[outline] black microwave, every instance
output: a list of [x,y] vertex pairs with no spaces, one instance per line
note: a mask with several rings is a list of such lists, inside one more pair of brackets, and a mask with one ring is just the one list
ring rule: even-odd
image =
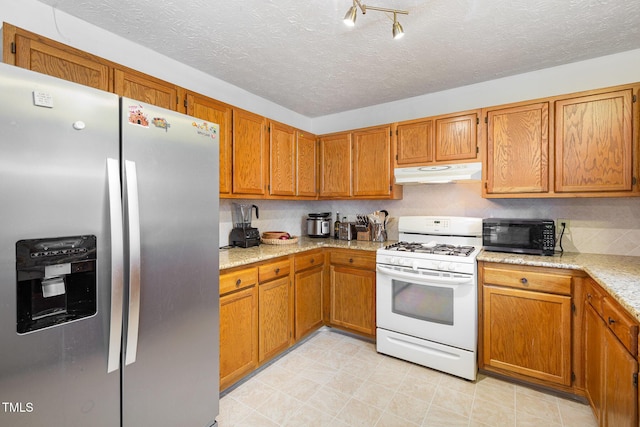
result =
[[519,219],[497,218],[487,218],[483,220],[483,248],[488,251],[506,252],[527,254],[544,255],[553,255],[556,243],[555,232],[555,224],[553,220],[543,219]]

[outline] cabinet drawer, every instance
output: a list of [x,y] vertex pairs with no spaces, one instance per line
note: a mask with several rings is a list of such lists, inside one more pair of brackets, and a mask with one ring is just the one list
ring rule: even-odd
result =
[[324,253],[316,252],[316,253],[300,255],[295,257],[294,262],[294,268],[296,272],[320,265],[324,264]]
[[604,297],[603,291],[600,288],[593,280],[590,279],[585,281],[586,286],[585,291],[585,296],[586,302],[588,302],[601,317],[603,316],[602,305],[602,301]]
[[331,253],[331,264],[339,264],[352,267],[366,269],[375,270],[375,251],[370,254],[363,251],[354,250],[352,251],[337,251]]
[[240,270],[225,274],[220,274],[220,287],[219,291],[221,296],[229,292],[245,288],[256,284],[258,280],[258,272],[257,268],[249,268]]
[[288,276],[290,272],[290,262],[288,259],[283,261],[270,263],[259,267],[259,282],[261,283],[283,277]]
[[571,295],[571,276],[565,275],[558,275],[549,273],[524,270],[514,270],[485,267],[483,271],[484,273],[484,283],[521,289],[546,292],[565,295]]
[[614,301],[609,297],[604,297],[602,302],[603,318],[611,330],[633,356],[637,356],[638,346],[638,324]]

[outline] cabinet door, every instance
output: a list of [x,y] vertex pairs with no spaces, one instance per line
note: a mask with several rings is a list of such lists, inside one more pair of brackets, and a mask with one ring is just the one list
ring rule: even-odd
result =
[[183,112],[184,108],[181,104],[179,107],[178,92],[178,88],[174,85],[136,71],[125,69],[114,69],[114,91],[118,96],[123,96],[164,108],[176,111]]
[[417,165],[429,163],[433,161],[434,139],[433,120],[425,120],[421,122],[401,124],[397,126],[397,166]]
[[320,139],[320,167],[319,171],[320,177],[320,186],[319,195],[322,197],[349,197],[351,193],[352,160],[351,139],[351,133],[344,133],[325,137]]
[[548,192],[549,186],[548,152],[549,148],[548,133],[549,119],[548,115],[549,103],[541,103],[487,111],[487,179],[486,192],[490,194],[513,193],[541,193]]
[[323,321],[322,306],[323,308],[322,294],[324,278],[324,266],[320,266],[315,268],[300,272],[295,274],[295,336],[296,340],[321,326]]
[[435,158],[438,162],[476,159],[478,155],[477,144],[477,131],[478,113],[467,114],[440,118],[436,119],[435,126],[436,130],[435,137]]
[[297,131],[297,148],[296,152],[297,162],[297,190],[296,195],[304,197],[317,197],[317,168],[318,162],[316,137],[312,134],[304,133]]
[[483,290],[483,351],[485,365],[567,386],[571,385],[571,297],[567,296],[484,285]]
[[391,192],[391,157],[390,126],[382,127],[353,132],[353,196],[389,196]]
[[227,195],[231,193],[231,153],[232,131],[232,107],[228,105],[194,93],[187,93],[187,114],[219,125],[219,179],[220,195]]
[[87,53],[73,49],[52,41],[34,39],[26,35],[16,34],[15,39],[16,48],[15,65],[27,69],[105,91],[111,91],[111,69],[106,63]]
[[604,410],[602,414],[602,425],[612,427],[638,427],[638,394],[637,383],[638,363],[608,328],[604,331],[605,339],[605,357],[604,380],[605,384],[604,393]]
[[268,151],[265,121],[264,117],[239,109],[233,109],[233,146],[232,166],[233,179],[232,185],[234,194],[264,195],[267,187]]
[[292,196],[296,195],[296,132],[294,128],[281,124],[275,122],[271,122],[269,128],[270,144],[269,142],[270,152],[269,158],[270,162],[270,180],[269,189],[271,195]]
[[259,285],[259,361],[261,362],[274,356],[289,347],[292,337],[292,303],[290,281],[289,276],[265,283]]
[[596,312],[591,305],[587,303],[585,310],[585,381],[586,393],[598,421],[600,420],[602,407],[604,370],[603,359],[605,338],[604,333],[606,326],[604,322]]
[[375,271],[370,271],[332,265],[330,281],[330,320],[331,324],[370,336],[375,336]]
[[556,148],[555,173],[555,191],[560,192],[589,192],[632,191],[632,89],[556,101],[555,144]]
[[224,389],[258,366],[258,297],[257,286],[253,286],[247,289],[220,297],[220,390]]

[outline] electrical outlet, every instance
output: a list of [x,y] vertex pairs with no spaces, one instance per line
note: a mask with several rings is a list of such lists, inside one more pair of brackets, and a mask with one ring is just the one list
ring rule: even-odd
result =
[[563,228],[563,223],[566,232],[570,227],[570,220],[568,219],[557,219],[556,222],[556,230],[557,232],[561,232]]

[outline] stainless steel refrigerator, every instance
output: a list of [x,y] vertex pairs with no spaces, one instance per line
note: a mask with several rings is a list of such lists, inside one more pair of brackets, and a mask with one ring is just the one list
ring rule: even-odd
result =
[[218,126],[196,118],[0,63],[0,426],[113,427],[175,426],[206,427],[214,425],[219,408],[218,191]]

